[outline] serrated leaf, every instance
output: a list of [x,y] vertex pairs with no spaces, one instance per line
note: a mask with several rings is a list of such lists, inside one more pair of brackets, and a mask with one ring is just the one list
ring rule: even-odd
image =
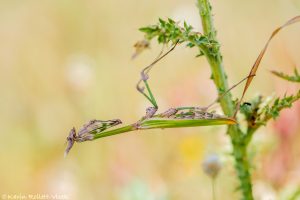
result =
[[186,21],[184,21],[184,27],[187,31],[188,27],[188,23],[187,25]]
[[162,20],[164,19],[159,18],[159,21],[162,27],[164,27],[166,23],[166,21]]
[[203,51],[199,51],[201,52],[195,56],[198,57],[205,55],[204,54],[204,52]]
[[171,24],[175,24],[175,21],[170,18],[168,18],[168,22]]
[[273,71],[270,72],[277,76],[288,81],[295,82],[300,82],[300,76],[296,68],[295,67],[294,74],[295,75],[288,75],[281,72]]
[[279,116],[279,114],[282,109],[291,107],[293,103],[300,99],[300,90],[298,90],[297,94],[288,96],[285,96],[281,98],[276,98],[272,106],[268,105],[264,108],[262,110],[262,115],[264,115],[262,122],[264,122],[271,118],[275,118],[274,119]]
[[165,43],[166,41],[166,37],[163,35],[159,35],[158,39],[158,43]]
[[152,31],[152,28],[148,27],[141,27],[143,28],[139,28],[139,31],[143,32],[148,33]]

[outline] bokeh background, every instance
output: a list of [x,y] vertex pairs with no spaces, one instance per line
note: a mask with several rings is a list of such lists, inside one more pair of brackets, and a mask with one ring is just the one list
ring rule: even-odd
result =
[[[0,181],[0,194],[35,194],[39,195],[48,194],[66,195],[67,199],[136,200],[180,200],[211,199],[211,180],[202,170],[202,163],[206,156],[212,153],[218,154],[222,163],[222,169],[216,181],[216,199],[238,199],[237,182],[230,153],[231,149],[224,127],[204,127],[167,130],[154,130],[127,133],[91,142],[76,144],[67,158],[63,157],[66,136],[73,125],[77,128],[90,119],[107,119],[120,118],[125,124],[134,122],[142,116],[149,103],[134,89],[142,67],[150,63],[160,50],[156,43],[151,44],[151,49],[138,56],[135,60],[130,60],[134,51],[133,44],[144,36],[136,30],[142,26],[155,23],[159,17],[163,18],[170,17],[181,21],[185,20],[201,32],[201,25],[195,1],[173,0],[174,1],[144,0],[111,1],[95,0],[0,0]],[[300,13],[300,0],[263,0],[242,1],[234,0],[220,1],[212,0],[213,10],[230,85],[245,77],[259,52],[273,30],[290,18]],[[259,130],[251,146],[251,155],[253,166],[254,191],[257,199],[287,199],[299,189],[300,181],[300,103],[284,112],[278,120]],[[181,46],[153,69],[150,82],[162,111],[172,106],[194,105],[206,105],[216,97],[216,93],[205,58],[195,58],[197,51]],[[298,90],[297,85],[283,81],[271,75],[268,70],[275,69],[287,73],[300,66],[300,25],[296,24],[282,31],[273,41],[261,65],[259,72],[246,96],[246,100],[256,95],[282,95]],[[242,86],[233,91],[237,98],[241,95]]]

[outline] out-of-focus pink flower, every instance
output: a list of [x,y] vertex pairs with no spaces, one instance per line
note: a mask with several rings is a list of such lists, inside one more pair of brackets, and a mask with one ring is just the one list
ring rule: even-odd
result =
[[[277,147],[265,161],[263,165],[265,175],[271,182],[276,189],[281,188],[286,183],[288,175],[291,169],[294,165],[293,158],[293,145],[296,135],[300,133],[300,102],[295,102],[291,108],[281,111],[280,115],[273,124],[275,129],[275,134],[278,136],[279,142]],[[290,93],[295,93],[294,91]]]
[[275,151],[267,158],[266,159],[264,163],[264,173],[267,179],[271,182],[273,186],[277,189],[281,188],[286,182],[289,169],[291,164],[291,160],[289,154],[289,149],[279,144],[279,148]]
[[292,134],[296,134],[297,131],[295,131],[299,128],[300,116],[300,102],[299,104],[298,102],[294,104],[292,108],[286,109],[282,111],[281,112],[279,117],[274,123],[274,125],[276,132],[282,140],[284,140],[288,139],[294,135]]

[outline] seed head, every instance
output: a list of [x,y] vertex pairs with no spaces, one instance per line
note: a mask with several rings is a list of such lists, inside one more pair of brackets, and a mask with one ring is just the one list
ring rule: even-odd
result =
[[222,165],[218,155],[216,154],[211,154],[207,156],[203,162],[202,165],[204,172],[209,176],[214,179],[218,174],[222,167]]

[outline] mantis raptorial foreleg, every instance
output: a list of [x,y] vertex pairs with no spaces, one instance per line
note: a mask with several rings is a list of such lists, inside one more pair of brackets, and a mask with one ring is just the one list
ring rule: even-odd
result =
[[256,75],[248,75],[248,76],[244,78],[240,81],[232,86],[226,91],[220,95],[211,103],[207,106],[205,107],[206,109],[210,108],[215,104],[226,95],[233,89],[240,84],[246,80],[251,77],[253,77]]
[[[155,115],[156,111],[157,111],[158,107],[156,100],[151,90],[148,82],[149,76],[148,74],[154,65],[159,61],[166,56],[172,51],[174,50],[179,41],[177,41],[172,47],[172,48],[162,55],[164,47],[163,46],[162,50],[155,60],[149,65],[142,70],[141,74],[141,78],[137,84],[136,89],[141,93],[148,99],[153,106],[154,107],[151,107],[147,108],[146,112],[146,116],[143,118],[149,118]],[[147,92],[146,94],[144,90],[145,88],[140,86],[140,83],[143,82],[146,88]]]

